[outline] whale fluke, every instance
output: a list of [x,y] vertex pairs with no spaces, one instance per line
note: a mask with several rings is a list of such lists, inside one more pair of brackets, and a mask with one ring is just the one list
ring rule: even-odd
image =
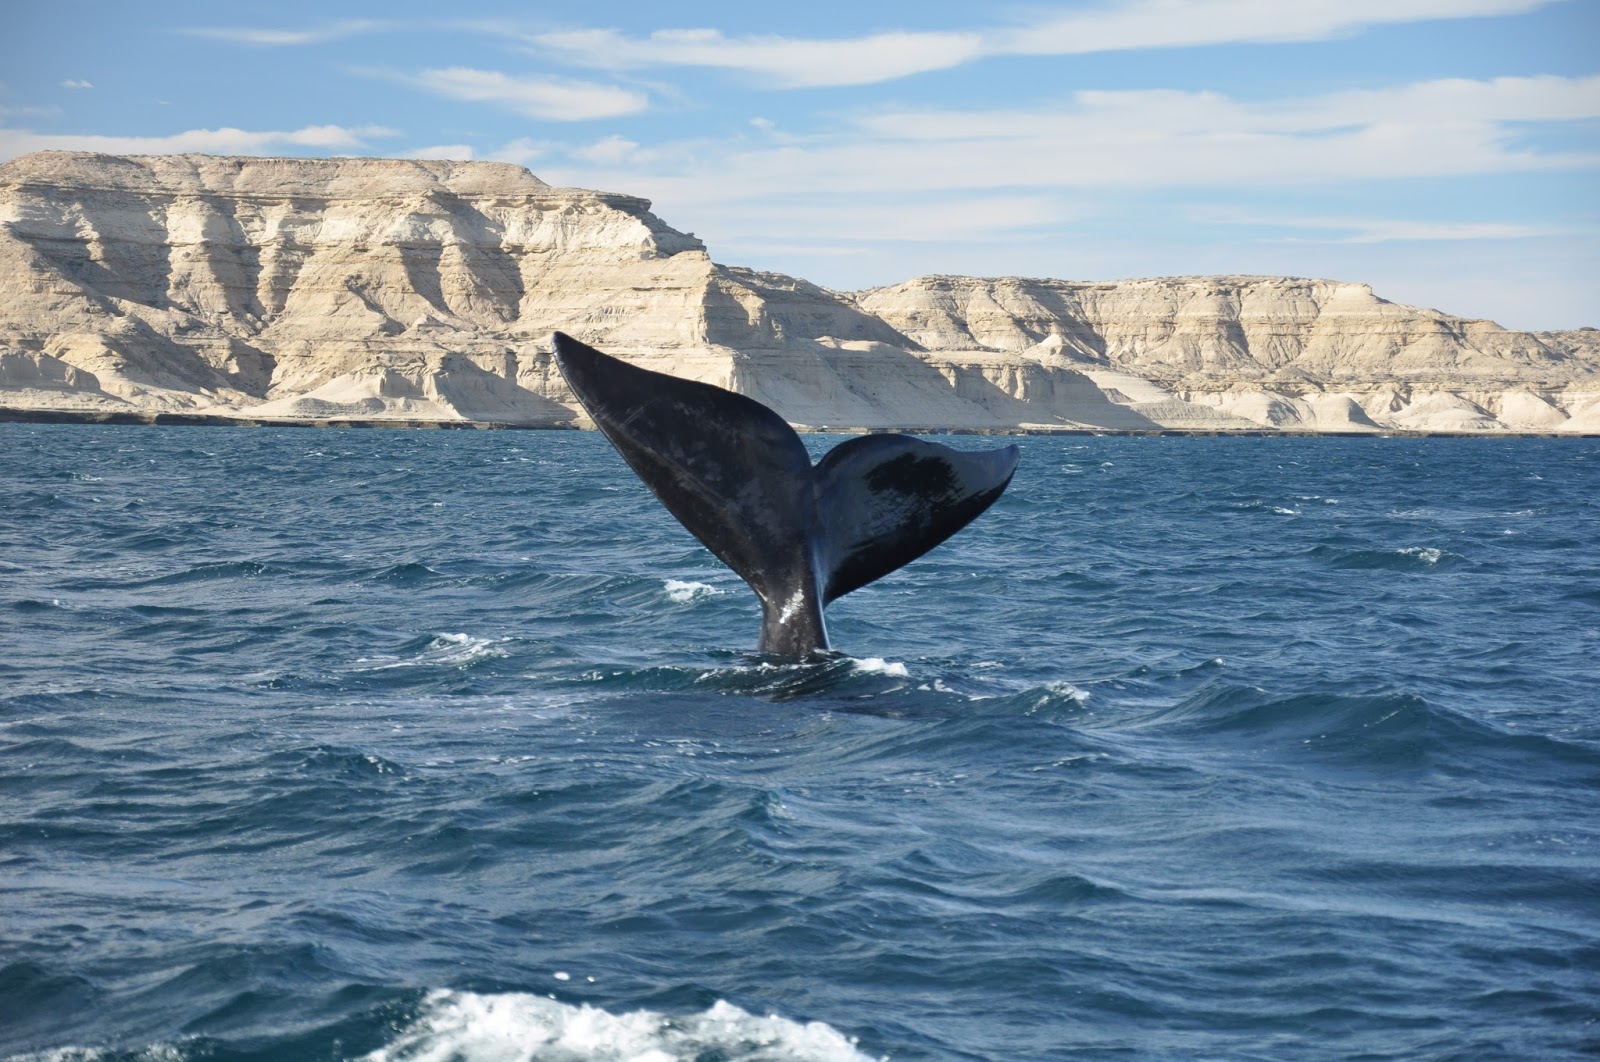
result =
[[1018,447],[970,453],[902,435],[868,435],[841,443],[814,466],[799,436],[778,414],[755,400],[720,388],[635,367],[558,332],[554,334],[556,360],[566,380],[595,423],[654,494],[679,521],[750,586],[764,607],[759,652],[798,658],[829,647],[822,612],[828,603],[911,562],[960,530],[1000,496],[1016,470]]

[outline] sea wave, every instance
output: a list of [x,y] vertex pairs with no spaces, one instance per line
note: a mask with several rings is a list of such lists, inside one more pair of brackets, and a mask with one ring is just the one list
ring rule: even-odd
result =
[[1134,717],[1135,725],[1250,741],[1249,749],[1276,748],[1285,763],[1303,755],[1356,768],[1379,771],[1407,767],[1450,766],[1457,769],[1504,770],[1512,760],[1553,772],[1562,768],[1600,769],[1600,752],[1587,742],[1567,740],[1552,735],[1520,733],[1462,714],[1411,693],[1396,691],[1370,694],[1304,693],[1277,697],[1260,688],[1223,682],[1207,687],[1143,718]]
[[1307,555],[1321,563],[1337,569],[1385,571],[1419,573],[1453,568],[1462,558],[1440,547],[1426,546],[1408,546],[1382,549],[1364,548],[1349,548],[1333,545],[1321,544],[1308,549]]
[[362,1057],[367,1062],[518,1062],[537,1059],[549,1062],[671,1062],[678,1059],[715,1059],[730,1062],[871,1062],[852,1039],[822,1022],[802,1023],[776,1015],[758,1016],[722,1000],[700,1013],[676,1016],[645,1009],[615,1014],[589,1004],[567,1004],[552,997],[523,993],[484,994],[469,992],[439,991],[428,995],[415,1019],[391,1043]]
[[502,658],[508,656],[503,639],[488,638],[457,632],[442,632],[429,637],[417,638],[401,646],[395,655],[380,657],[364,657],[356,659],[353,671],[383,671],[405,668],[442,668],[459,670],[469,668],[486,660]]
[[[1592,440],[1025,438],[1017,482],[970,531],[829,608],[834,654],[792,663],[754,654],[759,603],[669,518],[597,433],[424,433],[26,426],[0,425],[1,534],[0,791],[1,801],[0,1053],[68,1060],[524,1057],[564,1037],[574,1057],[791,1058],[890,1053],[895,1059],[1565,1057],[1581,1053],[1593,993],[1600,739],[1594,678],[1600,450]],[[341,491],[323,489],[336,452]]]

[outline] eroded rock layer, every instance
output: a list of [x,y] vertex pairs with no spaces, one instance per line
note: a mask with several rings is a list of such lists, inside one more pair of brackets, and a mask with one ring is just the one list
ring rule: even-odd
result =
[[584,421],[549,357],[548,334],[556,328],[652,368],[736,388],[806,427],[1006,430],[1019,428],[1520,431],[1600,431],[1600,332],[1524,333],[1383,301],[1362,285],[1288,278],[1200,277],[1099,283],[931,276],[856,294],[835,293],[796,278],[713,264],[700,240],[667,227],[638,197],[548,186],[517,165],[436,161],[113,156],[53,152],[24,156],[0,167],[0,407],[31,410],[175,412],[250,419],[465,421],[557,426]]

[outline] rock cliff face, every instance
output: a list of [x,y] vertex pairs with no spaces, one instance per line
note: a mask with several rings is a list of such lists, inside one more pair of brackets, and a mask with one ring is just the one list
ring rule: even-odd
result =
[[548,334],[557,328],[649,367],[736,388],[808,427],[1389,430],[1600,431],[1600,332],[1524,333],[1386,302],[1361,285],[1281,278],[1202,277],[1108,283],[931,277],[855,294],[834,293],[795,278],[714,264],[696,238],[667,227],[636,197],[549,186],[515,165],[421,161],[109,156],[42,152],[0,166],[0,406],[9,409],[196,413],[242,418],[478,421],[559,427],[584,420],[549,356]]
[[858,294],[857,302],[932,353],[980,348],[1031,359],[1046,351],[1067,359],[1097,382],[1118,386],[1111,374],[1129,374],[1145,382],[1145,392],[1129,404],[1158,422],[1172,423],[1183,411],[1146,406],[1180,400],[1260,424],[1327,430],[1390,428],[1455,431],[1510,429],[1544,431],[1566,426],[1575,412],[1586,431],[1600,428],[1593,406],[1600,388],[1600,332],[1528,333],[1382,300],[1365,285],[1293,278],[1217,276],[1091,283],[1005,278],[926,277]]

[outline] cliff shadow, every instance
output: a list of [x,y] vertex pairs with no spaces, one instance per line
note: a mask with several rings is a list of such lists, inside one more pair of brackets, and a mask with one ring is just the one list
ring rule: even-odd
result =
[[[115,225],[80,202],[52,217],[35,208],[10,226],[14,237],[31,248],[72,283],[79,285],[88,295],[127,300],[154,308],[165,308],[171,274],[171,254],[165,220],[172,198],[158,195],[153,202],[128,194],[126,207],[119,211]],[[115,239],[104,236],[108,230],[118,233]]]
[[512,353],[505,355],[507,376],[488,371],[466,355],[446,355],[431,379],[433,390],[454,409],[469,419],[541,426],[566,427],[574,426],[578,418],[574,410],[525,388],[515,382],[518,357]]
[[[238,218],[236,201],[220,196],[199,201],[204,214],[201,222],[199,247],[202,255],[201,262],[221,291],[226,312],[236,320],[258,330],[265,325],[266,309],[260,298],[259,285],[262,269],[261,248],[250,240]],[[195,311],[206,307],[183,307]]]
[[462,293],[470,304],[457,312],[474,319],[490,316],[503,325],[516,322],[526,289],[520,263],[505,247],[503,228],[466,200],[452,197],[441,205],[458,225],[466,227],[468,239],[453,244],[459,254],[465,275],[472,283],[471,290]]
[[1004,386],[980,366],[952,361],[944,363],[953,376],[951,385],[959,397],[990,409],[1008,411],[1017,423],[1046,424],[1054,421],[1065,427],[1077,426],[1113,430],[1158,430],[1162,425],[1129,406],[1115,401],[1094,381],[1080,372],[1021,359],[1016,364],[996,366],[992,371],[1010,379],[1010,386]]
[[[428,197],[433,213],[409,212],[407,216],[421,222],[442,221],[448,226],[451,239],[432,238],[397,241],[393,246],[412,291],[441,316],[500,326],[515,322],[525,289],[520,267],[501,245],[501,228],[470,204],[453,196]],[[454,282],[446,284],[447,270]]]

